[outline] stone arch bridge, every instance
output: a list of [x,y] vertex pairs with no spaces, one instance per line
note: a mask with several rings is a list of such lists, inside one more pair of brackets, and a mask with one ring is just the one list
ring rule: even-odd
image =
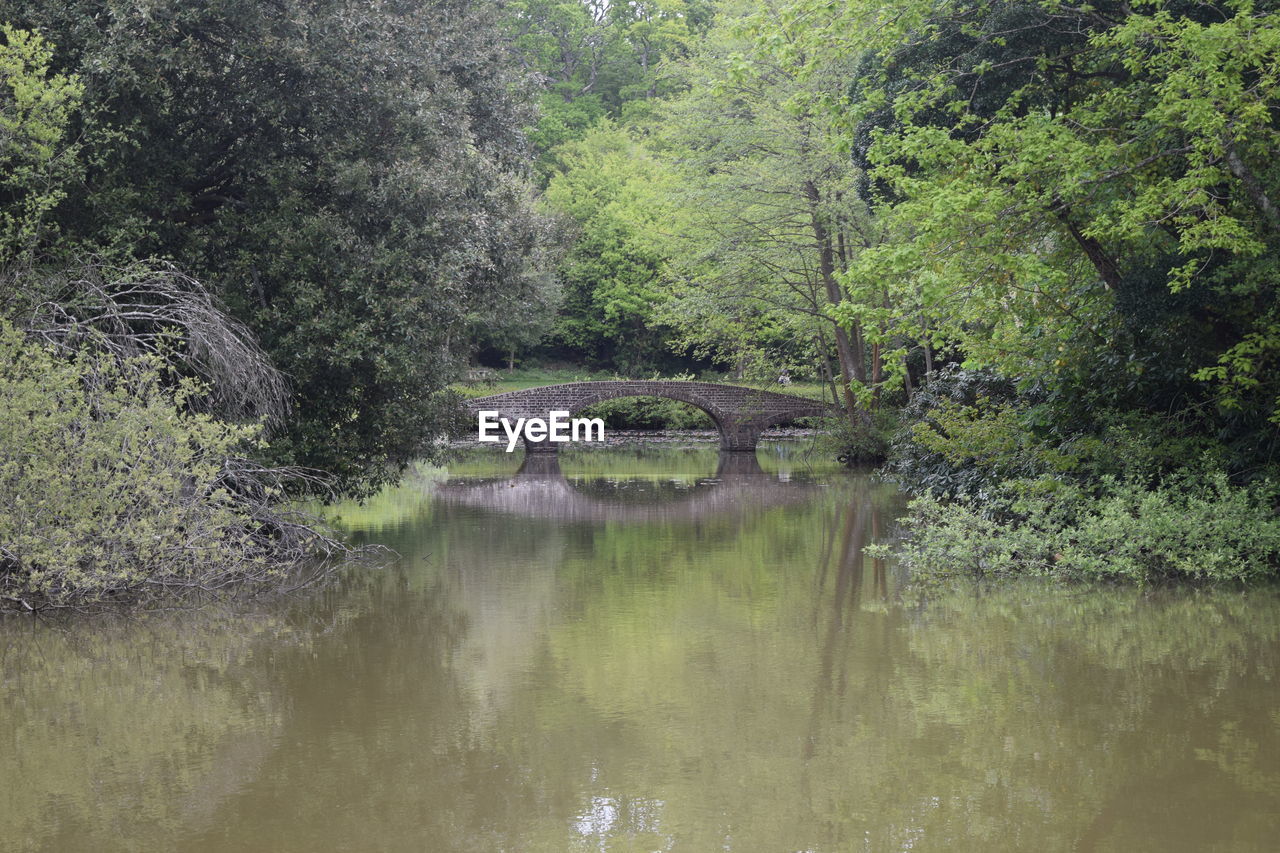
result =
[[[589,406],[607,400],[631,397],[658,397],[686,403],[707,412],[720,433],[721,451],[755,451],[760,436],[768,427],[802,417],[832,415],[836,409],[819,401],[794,395],[718,383],[652,380],[614,380],[556,384],[470,399],[464,404],[474,417],[479,411],[494,411],[514,423],[517,418],[548,418],[551,411],[568,411],[571,417]],[[547,441],[525,441],[527,452],[556,452],[560,445]]]

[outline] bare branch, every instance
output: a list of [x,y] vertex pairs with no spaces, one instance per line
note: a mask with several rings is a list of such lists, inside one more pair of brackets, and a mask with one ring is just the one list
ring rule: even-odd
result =
[[62,349],[75,350],[87,345],[106,351],[124,360],[144,355],[158,356],[178,372],[192,372],[207,384],[208,390],[201,400],[205,409],[231,419],[260,419],[270,426],[280,426],[288,410],[288,390],[284,376],[272,365],[248,328],[229,316],[201,283],[162,261],[119,267],[93,263],[51,279],[23,281],[39,275],[30,271],[15,274],[19,281],[7,283],[16,290],[24,287],[51,295],[32,309],[25,323],[28,333]]

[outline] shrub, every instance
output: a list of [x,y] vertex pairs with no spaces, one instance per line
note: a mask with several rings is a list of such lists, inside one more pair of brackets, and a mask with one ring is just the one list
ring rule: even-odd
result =
[[314,546],[331,552],[335,544],[269,508],[278,491],[266,481],[248,476],[235,454],[258,437],[257,426],[231,424],[187,409],[185,402],[199,389],[195,380],[171,380],[157,356],[144,356],[123,360],[98,350],[80,350],[65,356],[0,321],[0,599],[29,609],[141,599],[160,592],[211,592],[242,584],[278,580]]
[[[1228,457],[1224,445],[1167,415],[1141,411],[1100,410],[1089,413],[1087,419],[1067,417],[1034,394],[1017,392],[1011,383],[984,372],[951,367],[945,369],[902,410],[902,425],[894,435],[885,474],[909,490],[942,498],[992,498],[1010,481],[1048,477],[1087,486],[1107,476],[1152,485],[1182,469],[1187,461],[1211,457],[1215,466],[1223,467]],[[1268,472],[1255,470],[1251,476],[1261,478]]]
[[999,499],[981,504],[971,500],[944,502],[930,496],[913,501],[904,523],[907,534],[897,551],[900,559],[918,580],[925,583],[958,576],[1042,575],[1073,579],[1122,580],[1143,584],[1167,580],[1246,582],[1274,575],[1280,564],[1280,520],[1274,509],[1279,490],[1268,480],[1235,487],[1220,470],[1201,475],[1182,475],[1152,487],[1141,481],[1106,478],[1090,491],[1047,478],[1007,483]]
[[822,429],[821,447],[843,463],[850,466],[879,464],[887,458],[896,415],[888,410],[880,410],[865,419],[853,420],[847,417],[830,418],[821,423]]
[[1011,382],[984,371],[965,370],[954,364],[940,370],[932,381],[918,390],[901,412],[902,425],[891,439],[885,475],[913,492],[926,492],[937,497],[977,496],[988,492],[1009,476],[1035,476],[1043,470],[1036,457],[1037,449],[1021,418],[1023,406]]

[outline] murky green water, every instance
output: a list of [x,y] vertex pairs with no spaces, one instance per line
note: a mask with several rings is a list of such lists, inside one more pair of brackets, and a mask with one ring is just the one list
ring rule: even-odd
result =
[[1275,851],[1280,846],[1280,599],[1274,591],[1159,594],[1021,586],[956,594],[922,609],[897,605],[894,569],[862,555],[863,545],[888,534],[900,497],[865,477],[807,465],[800,444],[763,447],[760,472],[734,461],[720,469],[712,447],[588,451],[513,478],[518,460],[500,453],[477,456],[341,513],[356,538],[392,545],[404,558],[391,569],[351,571],[333,588],[301,601],[51,625],[23,618],[0,622],[0,850],[363,851],[1067,851]]

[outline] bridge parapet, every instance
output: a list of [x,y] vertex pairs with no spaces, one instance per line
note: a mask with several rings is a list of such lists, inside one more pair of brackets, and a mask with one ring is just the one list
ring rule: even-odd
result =
[[[754,451],[762,432],[770,426],[800,417],[825,416],[834,413],[834,408],[819,401],[794,395],[719,383],[654,380],[609,380],[557,384],[470,399],[465,403],[469,412],[495,411],[507,419],[538,417],[545,418],[553,411],[567,411],[573,415],[596,403],[612,399],[649,396],[685,402],[707,412],[720,431],[722,451]],[[555,452],[559,446],[548,441],[525,443],[528,452]]]

